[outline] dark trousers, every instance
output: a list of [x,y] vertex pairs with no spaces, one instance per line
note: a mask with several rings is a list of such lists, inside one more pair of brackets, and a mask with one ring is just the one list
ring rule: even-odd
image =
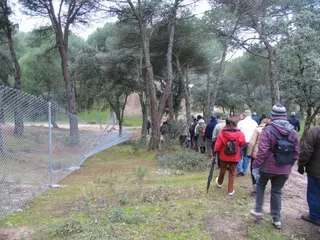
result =
[[265,189],[267,184],[270,179],[271,183],[271,192],[270,207],[271,217],[272,215],[274,221],[276,222],[281,221],[281,211],[282,193],[282,189],[284,185],[288,178],[288,176],[286,175],[278,175],[270,174],[260,171],[260,177],[257,183],[257,191],[256,196],[255,211],[262,214],[263,208]]
[[312,220],[319,221],[320,223],[320,179],[310,176],[308,176],[307,196],[307,200],[309,208],[309,215]]
[[252,157],[251,159],[251,163],[250,168],[251,176],[252,184],[255,185],[256,184],[256,180],[252,173],[254,159]]

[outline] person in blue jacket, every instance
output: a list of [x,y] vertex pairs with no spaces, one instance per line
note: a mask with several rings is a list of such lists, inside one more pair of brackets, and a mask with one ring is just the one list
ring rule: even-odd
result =
[[252,116],[251,116],[253,120],[257,122],[258,126],[260,122],[260,119],[257,114],[256,112],[253,112]]
[[288,120],[290,123],[294,128],[298,133],[300,130],[300,122],[298,118],[297,117],[295,112],[292,112],[290,118]]
[[216,117],[212,116],[211,115],[210,122],[207,126],[205,130],[205,134],[207,145],[207,154],[210,161],[213,157],[213,144],[212,139],[213,131],[216,125],[217,125],[217,121]]

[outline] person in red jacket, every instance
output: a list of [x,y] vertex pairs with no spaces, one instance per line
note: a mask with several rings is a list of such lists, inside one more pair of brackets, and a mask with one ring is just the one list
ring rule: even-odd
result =
[[244,135],[237,126],[237,118],[233,117],[226,120],[226,127],[219,133],[214,149],[215,152],[219,152],[219,157],[221,161],[220,168],[219,177],[216,178],[216,182],[217,186],[221,188],[227,168],[229,169],[229,173],[228,190],[229,196],[235,195],[234,186],[234,181],[236,174],[236,170],[237,164],[241,159],[241,148],[245,146],[246,144],[245,136]]

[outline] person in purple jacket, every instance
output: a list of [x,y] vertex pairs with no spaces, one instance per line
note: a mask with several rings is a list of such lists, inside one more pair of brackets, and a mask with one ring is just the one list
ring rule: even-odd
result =
[[273,106],[271,113],[272,117],[271,123],[265,127],[261,133],[258,148],[257,158],[253,164],[253,169],[259,169],[260,177],[257,184],[257,188],[255,208],[250,211],[250,214],[254,216],[258,219],[261,219],[263,215],[263,206],[265,190],[267,184],[270,179],[271,183],[271,189],[270,210],[273,221],[273,225],[278,229],[282,229],[281,214],[281,201],[282,189],[288,178],[294,162],[298,160],[299,154],[299,148],[298,135],[293,126],[288,122],[286,109],[282,104],[277,104]]

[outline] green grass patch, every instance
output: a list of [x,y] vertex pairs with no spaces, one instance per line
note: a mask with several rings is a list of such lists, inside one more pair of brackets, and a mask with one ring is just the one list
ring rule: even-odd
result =
[[[154,159],[157,153],[153,152],[141,151],[132,151],[132,144],[122,144],[97,154],[85,162],[81,168],[59,183],[64,187],[57,189],[51,189],[40,196],[26,206],[23,210],[11,214],[4,219],[0,221],[0,229],[13,228],[20,229],[26,227],[32,230],[31,239],[172,239],[232,239],[230,233],[235,234],[241,239],[275,239],[279,240],[288,239],[284,232],[275,230],[271,224],[271,219],[265,220],[259,225],[255,224],[249,216],[249,209],[253,206],[254,198],[250,196],[250,189],[251,185],[249,177],[236,178],[235,185],[236,194],[233,198],[226,197],[228,176],[226,175],[222,188],[217,188],[213,180],[209,193],[206,193],[208,170],[200,172],[186,172],[182,175],[166,174],[165,169],[159,170]],[[218,173],[216,169],[214,176]]]
[[[104,112],[93,110],[94,111],[81,112],[77,114],[78,118],[92,124],[105,123],[109,120],[110,114],[110,113],[106,111]],[[125,116],[124,119],[124,126],[142,126],[142,116]]]

